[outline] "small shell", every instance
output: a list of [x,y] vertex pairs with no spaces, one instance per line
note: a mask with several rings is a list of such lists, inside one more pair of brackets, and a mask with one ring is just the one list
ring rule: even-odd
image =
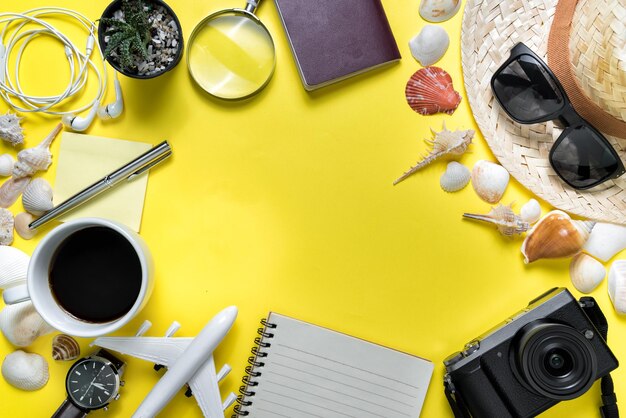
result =
[[572,220],[569,215],[559,210],[555,210],[548,213],[534,225],[533,229],[529,232],[523,243],[521,250],[525,258],[525,263],[530,263],[539,259],[548,258],[564,258],[573,256],[579,253],[593,228],[596,222]]
[[612,258],[615,255],[626,248],[626,227],[624,226],[606,223],[597,223],[592,232],[588,240],[582,249],[589,254],[605,262]]
[[47,361],[42,356],[32,353],[27,353],[21,350],[18,350],[8,355],[7,355],[2,364],[2,375],[7,382],[16,388],[28,391],[32,391],[40,389],[48,383],[49,373]]
[[8,210],[0,207],[0,245],[11,245],[13,241],[13,237],[14,219],[12,213]]
[[9,154],[4,154],[0,156],[0,176],[6,177],[11,175],[15,162],[14,158]]
[[473,188],[481,199],[492,204],[498,203],[501,199],[508,185],[510,176],[507,170],[503,167],[497,164],[483,160],[479,160],[473,167],[471,178]]
[[608,291],[610,299],[616,311],[621,314],[626,314],[626,260],[616,260],[612,265],[609,272],[608,281]]
[[54,207],[53,202],[53,190],[49,183],[44,178],[36,178],[30,182],[24,191],[22,197],[22,202],[25,210],[30,213],[36,216],[40,216]]
[[8,113],[7,114],[0,116],[0,138],[10,143],[11,145],[16,146],[23,144],[24,140],[23,130],[20,125],[20,121],[22,118],[18,117],[14,114]]
[[52,344],[52,358],[55,360],[59,360],[66,361],[73,360],[79,357],[80,353],[80,347],[76,340],[70,336],[63,334],[59,334],[54,337]]
[[458,11],[461,5],[461,0],[422,0],[420,4],[419,11],[422,18],[428,21],[437,23],[445,21],[453,17]]
[[495,224],[501,234],[505,236],[512,236],[515,234],[522,234],[530,229],[529,223],[523,221],[520,216],[516,215],[511,208],[512,204],[507,206],[501,205],[491,209],[491,211],[486,215],[482,215],[465,213],[463,216],[470,219],[478,220]]
[[588,294],[592,292],[602,281],[606,275],[606,270],[603,265],[592,257],[583,253],[580,253],[573,258],[569,268],[571,281],[575,288],[582,293]]
[[452,78],[445,70],[434,66],[420,69],[413,74],[408,81],[405,88],[405,96],[408,104],[414,111],[423,115],[430,115],[441,112],[452,115],[461,101],[461,96],[454,88]]
[[6,246],[0,246],[0,289],[6,289],[23,283],[26,281],[28,266],[31,258],[25,253],[18,249]]
[[470,182],[470,172],[468,168],[458,162],[452,161],[448,165],[446,170],[440,178],[440,185],[443,190],[447,192],[455,192],[464,188]]
[[25,347],[30,345],[39,337],[55,330],[47,324],[35,309],[32,302],[28,301],[12,305],[6,305],[0,313],[0,329],[9,342],[14,345],[20,347]]
[[30,181],[30,177],[25,177],[17,179],[12,177],[3,183],[0,189],[0,207],[7,208],[17,201],[20,195],[28,185]]
[[38,146],[20,151],[17,156],[17,162],[13,170],[13,176],[15,179],[30,176],[39,171],[47,170],[52,162],[52,156],[49,149],[52,142],[61,130],[62,130],[63,124],[58,124],[55,128]]
[[23,212],[16,215],[15,220],[15,230],[20,237],[26,240],[30,240],[36,235],[37,231],[36,229],[30,229],[29,226],[35,218],[33,215],[27,212]]
[[435,25],[425,25],[419,34],[412,38],[409,43],[410,50],[413,56],[422,66],[426,67],[435,63],[441,59],[447,50],[450,42],[449,37],[445,29]]
[[539,220],[541,216],[541,208],[537,200],[531,198],[526,204],[521,207],[520,212],[521,219],[530,224],[532,224]]

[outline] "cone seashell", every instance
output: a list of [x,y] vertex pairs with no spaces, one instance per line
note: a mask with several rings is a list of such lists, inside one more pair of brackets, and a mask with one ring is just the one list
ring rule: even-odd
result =
[[588,294],[592,292],[602,281],[606,275],[606,270],[602,264],[592,257],[584,253],[580,253],[573,258],[569,268],[571,281],[575,288],[582,293]]
[[494,224],[502,235],[507,236],[512,236],[515,234],[522,234],[530,229],[529,223],[522,220],[521,217],[515,214],[512,209],[512,204],[507,206],[503,205],[499,205],[491,210],[488,214],[484,215],[466,213],[462,214],[464,218],[478,220]]
[[0,246],[7,245],[5,246],[11,245],[13,241],[13,237],[14,219],[12,213],[8,210],[0,207]]
[[564,212],[558,210],[554,210],[545,215],[532,229],[528,234],[522,245],[521,251],[525,258],[525,263],[530,263],[539,259],[564,258],[573,256],[580,252],[583,246],[594,226],[596,222],[588,221],[582,221],[572,220],[569,215]]
[[6,289],[26,282],[28,266],[31,258],[25,253],[18,249],[6,246],[0,246],[0,289]]
[[29,226],[35,218],[33,215],[27,212],[23,212],[15,216],[15,230],[20,237],[26,240],[30,240],[36,235],[37,231],[36,229],[30,229]]
[[520,217],[526,222],[532,224],[539,220],[541,216],[541,208],[537,200],[531,198],[526,204],[521,207],[520,212]]
[[24,191],[22,197],[23,206],[26,211],[36,216],[39,216],[53,208],[53,190],[49,183],[44,178],[36,178],[30,182]]
[[62,130],[63,124],[58,124],[54,129],[38,146],[20,151],[17,156],[17,162],[13,170],[13,177],[16,178],[31,176],[38,171],[46,170],[52,162],[52,156],[49,149],[52,142],[61,130]]
[[27,353],[21,350],[18,350],[5,357],[2,366],[2,375],[7,382],[16,388],[28,391],[34,391],[42,388],[48,382],[49,376],[48,364],[44,358],[38,354],[31,353]]
[[28,185],[30,181],[30,177],[25,177],[17,179],[12,177],[3,183],[0,189],[0,207],[7,208],[17,201],[20,195]]
[[508,185],[510,177],[508,171],[498,164],[483,160],[479,160],[473,167],[471,178],[473,188],[479,197],[486,202],[493,204],[498,203],[501,199]]
[[15,115],[7,112],[7,114],[0,116],[0,138],[10,143],[11,145],[16,146],[20,145],[24,143],[24,139],[23,130],[20,125],[20,122],[22,118]]
[[412,38],[409,43],[410,50],[413,56],[422,66],[426,67],[435,63],[441,59],[449,47],[449,37],[445,29],[435,25],[425,25],[419,34]]
[[2,154],[4,155],[0,155],[0,176],[6,177],[11,175],[15,162],[14,158],[9,154]]
[[455,192],[464,188],[470,182],[470,172],[468,168],[461,164],[455,161],[451,161],[448,165],[446,170],[440,178],[440,185],[443,190],[447,192]]
[[458,11],[461,5],[461,0],[422,0],[420,4],[419,11],[422,18],[428,21],[437,23],[445,21],[453,17]]
[[452,78],[445,70],[432,66],[417,70],[410,78],[407,83],[405,90],[405,96],[408,104],[414,111],[423,115],[430,115],[441,112],[452,115],[461,101],[461,97],[459,93],[454,90]]
[[597,223],[592,232],[589,238],[583,247],[583,250],[592,256],[606,262],[618,253],[626,248],[626,227],[624,226],[606,223]]
[[59,334],[54,337],[52,344],[52,358],[55,360],[69,361],[78,358],[80,354],[80,347],[76,340],[70,336],[63,334]]
[[427,144],[431,145],[431,149],[427,155],[422,158],[416,165],[412,167],[392,184],[397,184],[428,164],[445,155],[462,155],[471,143],[474,134],[474,130],[463,130],[449,131],[443,123],[443,129],[440,133],[430,129],[434,136],[434,140],[425,140]]
[[25,347],[30,345],[39,337],[55,330],[47,324],[35,309],[32,302],[28,301],[12,305],[6,305],[0,313],[0,329],[9,342],[14,345],[20,347]]
[[626,314],[626,260],[616,260],[610,267],[608,279],[608,290],[609,296],[615,310],[621,314]]

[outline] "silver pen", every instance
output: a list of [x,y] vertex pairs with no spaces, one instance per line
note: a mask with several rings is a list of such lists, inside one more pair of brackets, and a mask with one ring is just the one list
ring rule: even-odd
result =
[[45,213],[40,217],[29,224],[29,229],[35,229],[64,214],[89,200],[99,194],[113,187],[123,181],[133,179],[169,157],[172,153],[171,147],[167,141],[163,141],[135,159],[99,180],[83,190],[79,192]]

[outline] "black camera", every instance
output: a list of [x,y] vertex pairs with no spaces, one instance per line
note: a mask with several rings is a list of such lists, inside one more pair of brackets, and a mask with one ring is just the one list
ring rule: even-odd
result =
[[[534,417],[561,401],[576,398],[585,393],[595,381],[618,367],[618,362],[594,324],[595,318],[581,300],[580,304],[566,288],[554,288],[530,302],[528,306],[484,334],[465,345],[464,350],[453,354],[443,361],[446,369],[444,384],[448,398],[456,416],[515,418]],[[594,313],[605,319],[596,304]],[[589,303],[595,304],[592,298],[583,298]]]

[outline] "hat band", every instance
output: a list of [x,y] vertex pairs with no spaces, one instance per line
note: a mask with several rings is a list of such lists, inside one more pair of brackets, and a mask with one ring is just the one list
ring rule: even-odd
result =
[[578,0],[558,0],[548,40],[548,64],[563,86],[569,98],[577,112],[590,123],[605,134],[622,138],[626,138],[626,123],[605,111],[597,104],[588,98],[575,77],[572,69],[569,45],[573,17]]

